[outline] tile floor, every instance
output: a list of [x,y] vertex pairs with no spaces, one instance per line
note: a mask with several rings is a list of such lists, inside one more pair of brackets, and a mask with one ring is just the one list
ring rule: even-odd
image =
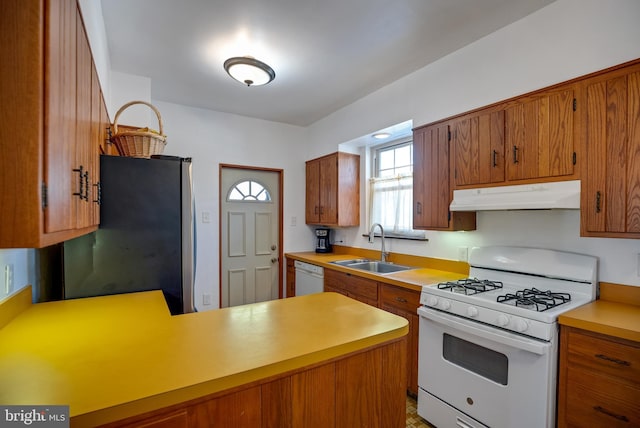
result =
[[407,415],[406,422],[406,427],[409,428],[435,428],[426,422],[423,418],[418,415],[416,410],[417,406],[416,400],[408,396],[407,395],[406,406],[406,411]]

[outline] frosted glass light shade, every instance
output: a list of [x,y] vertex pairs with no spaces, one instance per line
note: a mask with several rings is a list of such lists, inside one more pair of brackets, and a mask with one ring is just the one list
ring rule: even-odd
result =
[[263,62],[250,57],[235,57],[227,59],[224,63],[224,68],[231,77],[248,86],[255,86],[267,84],[275,78],[275,73],[272,68]]

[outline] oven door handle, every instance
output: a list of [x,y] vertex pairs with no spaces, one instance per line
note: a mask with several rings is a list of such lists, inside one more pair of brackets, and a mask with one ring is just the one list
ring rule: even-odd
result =
[[497,330],[497,328],[484,326],[475,322],[469,322],[462,319],[456,319],[454,315],[442,314],[436,310],[419,307],[418,312],[419,315],[435,322],[463,332],[471,334],[508,346],[541,355],[548,353],[550,343],[527,338],[523,336],[519,336],[505,331]]

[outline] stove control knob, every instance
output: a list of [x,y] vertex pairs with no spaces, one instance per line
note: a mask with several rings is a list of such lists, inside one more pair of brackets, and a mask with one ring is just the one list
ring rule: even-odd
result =
[[467,314],[468,316],[473,318],[478,316],[478,310],[476,307],[470,306],[467,309]]
[[438,298],[434,296],[428,296],[426,301],[426,305],[429,306],[433,307],[437,306],[438,302]]
[[498,326],[503,327],[508,325],[509,323],[509,319],[506,315],[502,314],[500,314],[497,319],[496,321]]
[[451,305],[450,301],[448,300],[442,300],[441,304],[441,308],[445,310],[446,310],[450,309]]
[[528,328],[529,326],[525,319],[517,319],[515,325],[516,330],[519,332],[525,332]]

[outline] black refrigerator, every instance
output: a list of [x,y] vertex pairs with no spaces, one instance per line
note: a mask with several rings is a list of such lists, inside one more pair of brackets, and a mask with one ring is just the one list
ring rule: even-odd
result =
[[171,313],[175,315],[194,311],[193,294],[195,271],[195,229],[191,166],[191,159],[166,156],[155,156],[150,159],[102,155],[100,159],[100,226],[96,232],[63,243],[64,291],[65,299],[162,289]]

